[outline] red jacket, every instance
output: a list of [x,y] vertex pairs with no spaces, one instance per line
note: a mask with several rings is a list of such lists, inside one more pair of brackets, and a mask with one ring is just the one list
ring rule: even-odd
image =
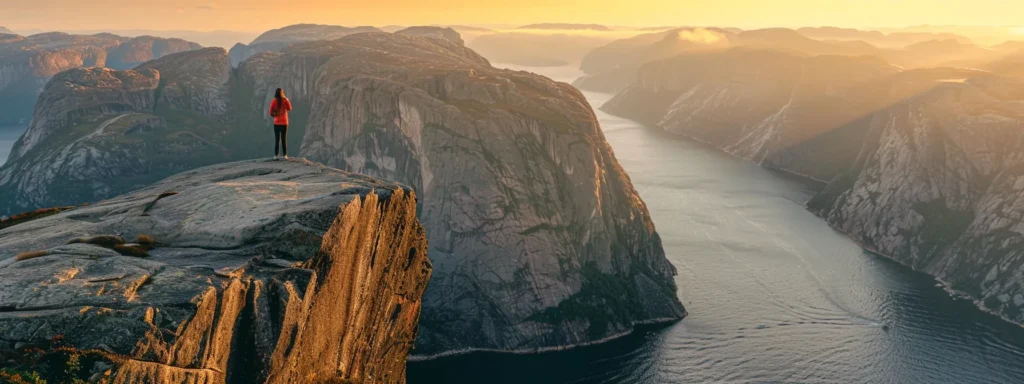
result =
[[283,107],[279,108],[277,98],[274,98],[270,105],[269,114],[274,117],[274,125],[289,125],[288,111],[292,110],[292,106],[290,102],[287,98],[284,98]]

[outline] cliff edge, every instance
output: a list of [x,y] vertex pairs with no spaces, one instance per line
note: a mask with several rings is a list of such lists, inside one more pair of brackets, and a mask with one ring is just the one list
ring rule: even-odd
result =
[[214,383],[237,382],[297,383],[327,381],[389,383],[404,383],[406,357],[416,335],[422,296],[431,272],[424,233],[416,217],[416,197],[407,187],[306,162],[261,160],[224,164],[186,172],[130,194],[0,229],[0,356],[59,340],[82,355],[103,357],[101,361],[79,367],[83,375],[108,370],[113,383]]

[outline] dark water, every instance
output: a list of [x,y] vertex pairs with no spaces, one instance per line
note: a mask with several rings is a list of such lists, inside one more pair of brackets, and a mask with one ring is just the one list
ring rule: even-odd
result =
[[9,155],[11,149],[14,143],[26,129],[26,126],[0,126],[0,166],[2,166],[6,161]]
[[[879,383],[1024,383],[1024,329],[978,311],[970,302],[953,299],[930,278],[868,253],[803,208],[814,187],[690,142],[663,137],[635,123],[598,112],[605,134],[650,210],[671,261],[678,267],[679,294],[691,315],[685,321],[666,328],[644,331],[611,343],[562,352],[528,356],[479,354],[408,364],[409,383],[683,383],[706,382]],[[560,68],[534,71],[564,81],[573,79],[574,71]],[[600,106],[610,95],[587,94],[592,105]]]

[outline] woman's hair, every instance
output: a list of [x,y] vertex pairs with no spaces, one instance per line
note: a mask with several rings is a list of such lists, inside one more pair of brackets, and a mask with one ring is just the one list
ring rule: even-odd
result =
[[276,107],[274,111],[272,111],[276,117],[284,108],[284,92],[282,88],[277,88],[275,92]]

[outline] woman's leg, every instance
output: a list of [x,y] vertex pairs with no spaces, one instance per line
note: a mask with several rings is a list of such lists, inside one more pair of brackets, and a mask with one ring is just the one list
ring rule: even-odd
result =
[[281,133],[280,126],[276,125],[274,125],[274,155],[276,158],[279,154],[280,141]]
[[288,127],[287,125],[283,125],[282,127],[281,125],[281,133],[280,138],[282,149],[282,155],[286,157],[288,156],[287,145],[287,135]]

